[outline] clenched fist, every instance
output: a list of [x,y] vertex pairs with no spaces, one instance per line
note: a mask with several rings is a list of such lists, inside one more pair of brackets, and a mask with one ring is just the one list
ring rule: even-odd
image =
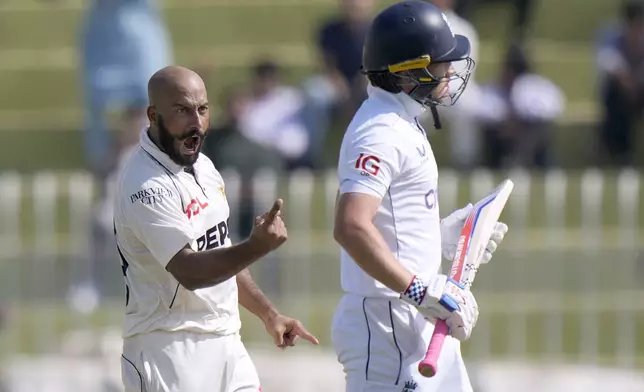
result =
[[277,199],[269,212],[255,218],[255,224],[251,233],[249,240],[259,248],[267,252],[277,249],[280,246],[287,240],[287,231],[284,223],[281,217],[281,212],[283,204],[283,199]]

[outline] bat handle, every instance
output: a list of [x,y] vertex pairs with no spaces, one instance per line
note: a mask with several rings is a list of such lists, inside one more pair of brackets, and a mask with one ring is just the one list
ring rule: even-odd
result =
[[435,325],[435,329],[434,330],[424,358],[419,364],[418,367],[419,372],[425,377],[432,377],[437,373],[438,360],[445,338],[449,332],[449,328],[444,320],[438,320]]

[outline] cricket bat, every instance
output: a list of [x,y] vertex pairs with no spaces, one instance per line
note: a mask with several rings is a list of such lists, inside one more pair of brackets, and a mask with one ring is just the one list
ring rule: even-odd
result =
[[[506,179],[491,192],[474,205],[463,226],[458,242],[449,277],[463,285],[469,289],[473,281],[486,247],[491,237],[494,228],[514,187],[513,181]],[[420,373],[425,377],[433,377],[437,371],[437,363],[445,339],[449,331],[445,320],[437,320],[433,333],[424,358],[419,364],[418,368]]]

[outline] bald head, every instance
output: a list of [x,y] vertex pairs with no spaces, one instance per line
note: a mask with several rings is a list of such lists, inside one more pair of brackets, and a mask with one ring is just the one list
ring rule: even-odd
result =
[[148,94],[151,106],[164,99],[183,93],[194,93],[201,90],[205,92],[205,85],[201,77],[195,72],[187,68],[179,66],[168,66],[156,72],[150,79],[148,85]]
[[[150,79],[148,85],[149,105],[147,114],[150,122],[150,135],[154,142],[158,141],[166,152],[177,162],[190,163],[190,159],[180,156],[183,140],[192,135],[202,138],[209,126],[209,107],[206,88],[203,80],[197,73],[187,68],[179,66],[168,66],[156,72]],[[182,151],[188,154],[192,144],[186,144],[187,148]],[[196,159],[194,154],[190,156]]]

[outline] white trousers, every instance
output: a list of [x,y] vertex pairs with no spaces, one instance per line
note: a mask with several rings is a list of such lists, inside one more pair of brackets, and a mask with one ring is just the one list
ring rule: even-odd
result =
[[170,332],[156,331],[125,339],[123,344],[122,367],[122,378],[126,392],[254,392],[262,391],[256,370],[238,334],[223,336],[185,332]]
[[433,324],[424,319],[414,307],[395,298],[367,298],[347,293],[341,300],[334,316],[331,333],[333,345],[339,361],[344,367],[346,383],[346,392],[473,392],[460,350],[460,341],[448,336],[445,341],[439,360],[437,374],[431,378],[425,378],[418,371],[418,364],[423,359],[434,328]]

